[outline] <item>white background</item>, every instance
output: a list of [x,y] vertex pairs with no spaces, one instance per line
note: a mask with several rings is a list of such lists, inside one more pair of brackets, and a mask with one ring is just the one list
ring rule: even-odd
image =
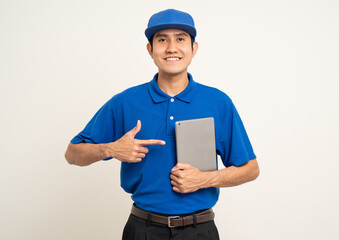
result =
[[247,240],[252,239],[338,239],[339,232],[338,223],[338,198],[339,70],[339,4],[338,0],[232,1],[165,1],[120,1],[76,0],[40,1],[0,0],[0,105],[1,109],[0,140],[1,155],[0,170],[0,240],[30,240],[119,239],[131,207],[130,196],[120,188],[119,165],[117,160],[96,163],[88,167],[69,166],[63,156],[70,139],[80,131],[100,107],[115,94],[131,86],[150,81],[157,70],[147,53],[144,33],[149,17],[154,13],[170,7],[189,12],[194,18],[198,32],[197,39],[200,48],[189,69],[196,81],[219,88],[232,98],[244,122],[260,164],[261,174],[256,181],[240,186],[221,190],[220,200],[214,209],[221,239]]

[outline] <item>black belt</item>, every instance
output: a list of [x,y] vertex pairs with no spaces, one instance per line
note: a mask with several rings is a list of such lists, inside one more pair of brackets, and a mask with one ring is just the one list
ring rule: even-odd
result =
[[135,216],[145,220],[147,220],[151,222],[166,225],[171,228],[174,227],[182,227],[194,224],[197,224],[211,221],[213,220],[215,215],[212,209],[208,209],[197,213],[185,216],[164,216],[148,212],[138,208],[133,205],[132,208],[131,213]]

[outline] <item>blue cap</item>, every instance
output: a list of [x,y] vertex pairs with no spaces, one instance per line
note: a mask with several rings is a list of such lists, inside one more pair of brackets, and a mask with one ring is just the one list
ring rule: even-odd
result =
[[194,21],[191,15],[185,12],[180,11],[173,9],[169,9],[156,13],[152,15],[148,23],[148,27],[145,31],[145,35],[150,42],[151,37],[157,32],[164,29],[180,29],[187,32],[188,33],[192,36],[194,41],[196,34],[196,30],[194,25]]

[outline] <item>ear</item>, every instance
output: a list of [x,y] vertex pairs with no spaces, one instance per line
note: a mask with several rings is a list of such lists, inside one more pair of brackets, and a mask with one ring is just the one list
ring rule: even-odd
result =
[[147,43],[147,47],[146,45],[147,49],[147,50],[152,59],[153,59],[153,54],[152,47],[150,43]]
[[198,43],[197,42],[193,42],[193,57],[194,57],[198,50]]

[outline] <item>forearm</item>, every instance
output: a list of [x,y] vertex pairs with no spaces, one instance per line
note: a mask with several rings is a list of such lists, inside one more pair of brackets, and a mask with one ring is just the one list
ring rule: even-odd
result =
[[105,149],[106,144],[100,144],[82,143],[76,144],[70,143],[68,146],[67,151],[66,149],[65,157],[69,164],[72,164],[80,166],[86,166],[98,161],[104,159],[108,157],[107,152]]
[[233,166],[231,166],[227,168],[216,171],[210,172],[206,172],[206,178],[207,180],[205,182],[204,187],[230,187],[235,186],[251,181],[255,180],[259,175],[259,167],[257,162],[256,159],[254,159],[239,167]]

